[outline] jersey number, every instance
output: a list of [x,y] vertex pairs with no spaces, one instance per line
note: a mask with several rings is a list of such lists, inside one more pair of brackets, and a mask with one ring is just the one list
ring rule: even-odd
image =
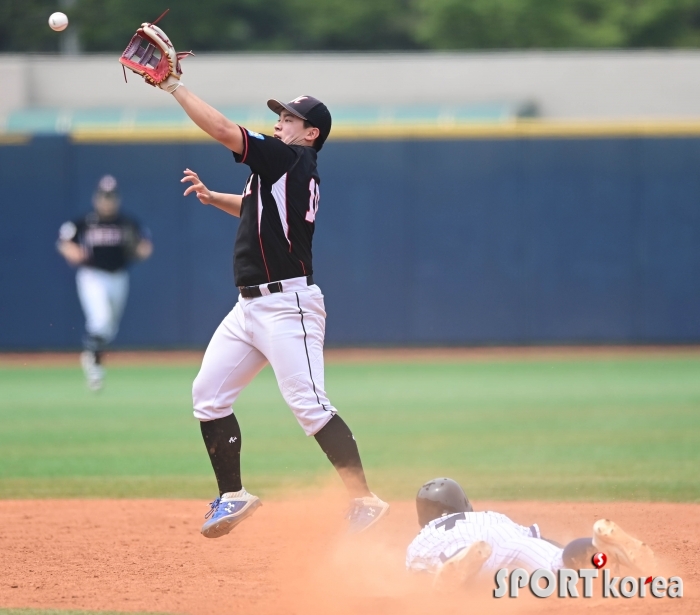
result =
[[446,531],[454,529],[456,522],[460,520],[466,520],[466,516],[464,512],[456,514],[451,515],[443,521],[435,524],[435,528],[444,527]]
[[310,223],[314,223],[317,212],[318,211],[320,195],[319,187],[315,179],[311,178],[309,185],[309,192],[310,196],[309,201],[309,209],[305,216],[305,220]]

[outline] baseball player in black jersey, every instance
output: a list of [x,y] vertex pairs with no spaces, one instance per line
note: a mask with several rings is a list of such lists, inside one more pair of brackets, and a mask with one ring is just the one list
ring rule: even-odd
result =
[[84,350],[81,355],[81,361],[89,389],[96,390],[102,388],[104,376],[102,353],[105,347],[116,335],[128,294],[129,280],[128,267],[132,261],[149,259],[153,249],[147,230],[140,228],[139,223],[119,212],[120,201],[115,178],[108,174],[100,180],[93,198],[94,210],[82,218],[64,223],[60,228],[57,248],[69,264],[77,267],[76,280],[79,298],[86,320],[84,342]]
[[204,536],[213,538],[225,535],[260,505],[259,498],[244,490],[240,470],[241,431],[232,407],[241,391],[267,363],[271,365],[284,398],[307,435],[313,435],[342,478],[352,499],[348,515],[350,532],[361,532],[377,522],[388,511],[389,505],[369,491],[354,436],[326,396],[324,385],[324,358],[325,314],[323,296],[313,277],[312,242],[319,203],[320,180],[316,159],[331,129],[331,114],[322,102],[310,96],[301,96],[285,104],[273,99],[267,105],[278,117],[273,136],[259,134],[234,123],[185,88],[180,80],[171,92],[196,125],[233,152],[234,161],[250,166],[251,173],[240,196],[210,191],[195,172],[186,168],[182,181],[191,183],[184,195],[195,193],[199,200],[240,218],[234,250],[234,277],[241,294],[237,303],[213,335],[193,387],[193,405],[219,487],[219,496],[214,500],[201,531]]

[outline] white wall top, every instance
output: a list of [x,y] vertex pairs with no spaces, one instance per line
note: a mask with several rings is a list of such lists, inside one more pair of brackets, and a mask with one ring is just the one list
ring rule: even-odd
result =
[[[322,99],[330,106],[383,106],[509,102],[534,102],[542,117],[564,119],[700,118],[700,51],[650,51],[534,52],[424,53],[203,54],[183,60],[184,82],[203,98],[214,105],[264,106],[268,97],[290,99],[307,92]],[[117,54],[65,56],[0,54],[0,116],[22,107],[79,109],[100,107],[153,108],[176,104],[165,93],[144,85],[137,76],[127,71],[129,83],[125,85]]]

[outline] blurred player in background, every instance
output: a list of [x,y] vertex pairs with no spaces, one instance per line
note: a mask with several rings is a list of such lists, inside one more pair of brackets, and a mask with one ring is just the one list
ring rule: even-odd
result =
[[575,539],[564,546],[542,537],[537,523],[529,527],[519,525],[503,514],[490,511],[475,512],[465,493],[457,482],[448,478],[437,478],[423,484],[416,497],[416,507],[421,530],[408,547],[405,564],[409,570],[427,572],[436,575],[434,579],[453,584],[464,583],[482,570],[492,572],[505,568],[512,569],[521,567],[532,573],[535,569],[545,569],[555,572],[564,567],[574,569],[593,568],[592,557],[597,552],[604,552],[612,563],[649,575],[655,564],[654,554],[646,544],[628,535],[613,521],[602,519],[594,522],[592,537]]
[[148,231],[140,227],[136,221],[120,213],[120,200],[116,179],[109,174],[100,179],[93,200],[94,211],[77,220],[65,222],[60,228],[57,248],[69,264],[78,267],[76,280],[79,299],[86,319],[81,363],[90,390],[102,389],[104,375],[102,356],[104,349],[116,336],[127,298],[129,287],[128,266],[134,261],[140,261],[149,258],[153,250]]

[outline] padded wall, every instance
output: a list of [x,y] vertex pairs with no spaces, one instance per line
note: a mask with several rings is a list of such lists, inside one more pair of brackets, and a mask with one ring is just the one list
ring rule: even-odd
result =
[[[329,345],[640,342],[699,342],[700,334],[700,138],[559,138],[439,141],[328,142],[320,156],[321,200],[315,242],[315,277],[325,293],[328,314],[327,341]],[[236,299],[230,258],[238,220],[182,196],[181,171],[187,166],[197,171],[213,190],[240,192],[248,172],[217,144],[76,144],[62,138],[36,138],[26,145],[0,145],[0,350],[76,348],[83,325],[71,271],[53,247],[61,222],[87,212],[96,179],[109,171],[121,182],[124,209],[151,228],[156,248],[152,259],[133,268],[131,296],[115,347],[202,347]]]

